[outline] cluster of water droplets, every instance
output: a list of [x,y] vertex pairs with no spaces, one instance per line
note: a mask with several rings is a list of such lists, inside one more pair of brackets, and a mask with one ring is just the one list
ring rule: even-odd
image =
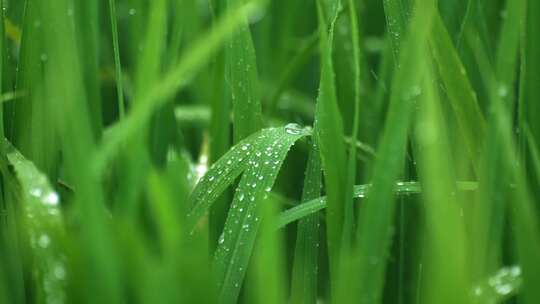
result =
[[59,204],[60,200],[59,196],[51,186],[46,176],[37,169],[32,162],[28,161],[17,151],[12,147],[8,145],[8,152],[7,157],[14,170],[22,189],[30,244],[33,254],[38,257],[37,266],[33,269],[34,275],[39,282],[47,299],[47,303],[65,303],[65,281],[66,275],[64,254],[55,240],[63,227],[61,211]]
[[518,292],[522,285],[521,267],[517,266],[512,266],[510,267],[505,267],[500,270],[494,275],[488,278],[487,281],[480,284],[473,288],[473,296],[484,300],[488,303],[494,303],[498,302],[502,299],[506,299]]
[[[283,161],[291,147],[298,138],[308,134],[305,129],[294,123],[281,128],[272,128],[264,130],[256,139],[250,141],[250,144],[242,143],[235,147],[234,150],[243,152],[242,159],[245,163],[245,170],[235,193],[224,228],[223,232],[218,241],[218,247],[215,254],[215,259],[220,264],[223,271],[236,278],[243,278],[247,262],[244,256],[238,252],[249,252],[252,248],[260,222],[259,204],[265,201],[268,197]],[[211,170],[205,180],[210,181],[213,172],[221,168],[219,163]],[[236,153],[232,151],[225,164],[230,166],[235,161],[230,157]],[[229,287],[240,288],[241,279]]]

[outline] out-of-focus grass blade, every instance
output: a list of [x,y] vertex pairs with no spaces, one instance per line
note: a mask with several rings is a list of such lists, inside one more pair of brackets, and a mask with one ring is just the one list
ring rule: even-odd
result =
[[[208,240],[203,233],[190,237],[185,225],[184,217],[189,206],[187,205],[189,192],[191,185],[189,178],[189,164],[186,159],[179,157],[169,161],[164,173],[160,174],[155,172],[149,175],[148,184],[150,209],[157,228],[162,251],[161,264],[157,266],[160,279],[153,280],[158,284],[168,282],[163,291],[158,287],[154,293],[167,302],[195,303],[193,302],[216,303],[217,290],[208,282],[212,282],[208,252]],[[183,286],[179,290],[178,286]]]
[[123,118],[125,115],[125,109],[124,94],[122,74],[122,67],[121,63],[119,43],[118,32],[117,20],[116,7],[116,0],[109,0],[109,12],[111,23],[111,30],[113,47],[115,70],[116,87],[117,99],[118,113],[120,118]]
[[524,106],[526,110],[527,121],[531,129],[531,132],[536,142],[540,142],[540,124],[535,123],[537,113],[540,113],[540,103],[537,101],[540,100],[540,89],[537,84],[540,83],[540,69],[536,68],[536,67],[540,66],[540,45],[538,41],[540,34],[538,30],[538,21],[540,17],[540,2],[530,0],[532,1],[527,1],[526,30],[525,40],[525,57],[524,59],[526,63],[525,74],[525,88],[524,93],[525,102]]
[[146,91],[141,93],[140,100],[136,102],[128,115],[120,122],[111,129],[111,133],[107,140],[103,142],[100,148],[94,157],[95,162],[93,162],[94,168],[98,173],[103,171],[107,163],[118,151],[124,141],[135,136],[148,121],[155,110],[170,99],[180,88],[184,87],[203,66],[211,59],[211,55],[215,53],[222,45],[230,35],[234,33],[242,24],[245,17],[255,12],[259,7],[257,1],[249,2],[231,10],[222,17],[212,29],[199,40],[195,42],[186,51],[179,64],[170,71],[159,81]]
[[[499,249],[504,243],[507,214],[506,204],[509,191],[508,184],[515,182],[510,178],[511,174],[507,172],[506,160],[501,152],[498,130],[491,122],[488,126],[481,168],[479,175],[479,199],[473,209],[473,227],[470,234],[472,259],[476,261],[472,263],[471,272],[473,279],[479,279],[500,268],[503,262],[503,253]],[[507,1],[507,8],[508,16],[503,21],[497,52],[495,72],[496,80],[496,95],[504,104],[505,110],[512,114],[515,108],[515,100],[516,84],[519,56],[519,37],[525,12],[525,1]],[[473,49],[482,60],[477,60],[479,66],[487,72],[492,70],[486,59],[486,52],[479,43],[471,44]],[[491,76],[484,76],[487,86],[490,87]],[[492,109],[499,105],[491,104]]]
[[95,139],[92,129],[91,117],[86,100],[84,80],[76,43],[76,32],[74,26],[73,14],[69,14],[71,3],[67,0],[59,0],[45,3],[39,1],[33,2],[38,8],[43,36],[44,51],[48,58],[43,70],[46,88],[47,98],[51,103],[52,114],[48,121],[56,130],[60,143],[58,149],[62,151],[63,175],[76,191],[72,201],[74,206],[73,211],[78,217],[79,229],[71,231],[77,236],[71,239],[76,243],[77,252],[83,261],[79,270],[87,275],[91,273],[93,280],[84,280],[74,287],[77,291],[92,297],[92,301],[99,302],[119,303],[121,297],[115,252],[106,216],[102,185],[93,173],[91,160],[91,156],[95,150]]
[[[277,221],[276,226],[277,228],[281,228],[293,222],[303,218],[326,208],[326,197],[318,197],[282,212]],[[422,188],[420,183],[416,182],[397,182],[395,186],[395,195],[405,195],[418,194],[422,193]],[[358,185],[354,187],[354,198],[363,198],[368,197],[370,189],[373,187],[370,183],[365,185]],[[461,191],[472,191],[477,190],[478,186],[477,182],[456,182],[456,188]]]
[[517,77],[517,70],[519,58],[520,37],[523,26],[523,21],[526,17],[526,0],[519,0],[517,1],[506,1],[506,8],[507,16],[502,24],[501,32],[497,50],[496,67],[496,73],[499,84],[498,92],[500,96],[509,107],[507,108],[512,111],[515,107],[514,103],[515,99],[515,89],[516,85],[515,81]]
[[[523,80],[523,91],[522,89],[523,98],[521,106],[523,119],[528,125],[533,138],[536,143],[540,143],[540,123],[538,123],[537,113],[540,113],[540,89],[538,85],[540,82],[540,69],[536,68],[540,66],[540,32],[537,30],[538,20],[540,20],[540,2],[536,1],[527,1],[526,15],[525,38],[523,39],[524,47],[524,56],[522,59],[524,63],[524,68],[522,82]],[[534,187],[534,196],[540,195],[540,187]],[[536,205],[537,209],[539,205],[537,201]]]
[[528,145],[531,156],[531,161],[533,165],[536,174],[536,178],[540,181],[540,155],[539,146],[532,135],[530,129],[527,125],[525,125],[523,131],[525,132],[525,136],[527,140],[527,145]]
[[30,241],[30,246],[35,263],[35,267],[32,273],[32,277],[36,285],[36,296],[50,302],[61,303],[66,302],[66,268],[65,253],[62,247],[62,239],[64,235],[63,221],[59,204],[59,196],[50,185],[47,177],[36,168],[33,163],[25,159],[6,139],[2,144],[7,153],[7,160],[13,168],[20,187],[24,213],[23,222],[27,230]]
[[[102,130],[102,109],[101,90],[99,80],[99,54],[100,48],[99,44],[100,34],[100,7],[99,2],[93,1],[75,1],[70,5],[73,5],[71,14],[74,15],[74,19],[77,31],[78,46],[80,57],[85,59],[81,61],[82,78],[83,76],[87,104],[93,134],[95,138],[100,138]],[[70,14],[70,12],[65,13]]]
[[269,197],[260,207],[260,214],[261,220],[259,236],[254,247],[254,252],[253,261],[250,268],[250,273],[246,280],[246,289],[252,286],[250,279],[255,281],[255,288],[253,288],[254,294],[252,303],[266,304],[283,303],[287,303],[285,288],[286,284],[285,275],[284,242],[283,231],[276,232],[273,225],[278,212],[279,207],[273,199]]
[[462,214],[463,210],[455,196],[455,169],[449,165],[452,161],[452,156],[448,153],[449,147],[447,132],[442,122],[444,122],[439,99],[434,87],[432,65],[428,65],[426,71],[418,118],[418,123],[415,127],[419,158],[418,164],[420,180],[424,186],[423,196],[426,226],[426,242],[422,262],[430,278],[422,286],[423,291],[422,298],[428,303],[470,303],[468,294],[461,292],[469,288],[470,279],[468,262],[465,223]]
[[[293,124],[285,127],[268,129],[266,134],[262,133],[258,140],[252,142],[250,146],[241,143],[236,149],[249,150],[251,146],[247,160],[248,165],[237,188],[214,258],[214,266],[220,294],[220,298],[223,303],[232,303],[236,302],[253,247],[259,224],[260,216],[259,204],[264,203],[273,185],[282,164],[291,146],[299,139],[310,134],[309,129],[303,129]],[[214,176],[218,167],[216,166],[212,173],[207,174],[208,178]]]
[[521,291],[523,284],[523,279],[521,275],[521,268],[518,266],[512,266],[510,267],[504,267],[488,278],[474,286],[471,292],[472,293],[473,303],[481,304],[486,303],[500,303],[508,300],[512,297],[516,295]]
[[[247,15],[244,15],[237,31],[228,43],[225,53],[226,61],[226,79],[232,99],[233,111],[233,120],[234,142],[236,143],[257,131],[262,127],[262,112],[260,98],[258,72],[255,51],[248,23]],[[232,10],[240,3],[245,2],[244,0],[227,0],[227,7]]]
[[481,151],[482,141],[485,135],[486,124],[482,113],[479,107],[476,95],[468,79],[465,68],[462,63],[440,16],[437,14],[433,23],[433,27],[430,39],[430,45],[433,56],[438,66],[439,74],[445,87],[452,108],[459,125],[461,133],[467,146],[466,149],[472,161],[474,168],[478,170],[478,158]]
[[[315,303],[317,298],[318,291],[317,286],[318,275],[319,237],[319,215],[314,210],[310,215],[303,219],[298,223],[291,282],[291,303]],[[315,199],[320,196],[322,185],[322,176],[320,154],[316,136],[314,137],[312,143],[311,149],[309,153],[303,188],[302,202]],[[298,206],[304,205],[304,203]]]
[[411,121],[414,102],[420,93],[423,67],[425,61],[427,42],[436,10],[434,0],[417,1],[406,37],[403,42],[400,54],[400,67],[394,75],[387,120],[380,143],[373,170],[373,187],[367,200],[361,207],[358,225],[358,244],[357,251],[358,266],[356,270],[358,274],[357,291],[361,303],[377,303],[381,300],[388,253],[392,238],[392,229],[395,210],[393,187],[404,165],[409,126]]
[[[533,287],[540,284],[540,268],[537,262],[540,258],[540,237],[536,206],[531,194],[531,184],[527,178],[526,172],[523,167],[515,165],[519,163],[512,134],[512,118],[499,92],[500,85],[493,70],[486,59],[485,52],[478,44],[475,48],[475,57],[480,67],[484,81],[490,92],[491,106],[489,125],[490,144],[486,149],[492,151],[499,160],[490,165],[500,166],[496,173],[506,177],[506,183],[500,182],[500,192],[508,195],[509,201],[510,220],[518,261],[522,269],[524,290],[521,296],[524,303],[535,303],[540,297],[540,290]],[[498,66],[495,70],[503,70]]]
[[[317,1],[318,6],[319,48],[321,54],[320,65],[321,73],[315,120],[315,130],[320,149],[328,199],[328,206],[326,216],[328,223],[327,227],[328,251],[330,262],[331,283],[337,284],[339,261],[339,254],[342,246],[344,211],[344,203],[346,199],[346,176],[343,172],[347,172],[346,163],[346,149],[343,141],[344,135],[342,118],[338,107],[332,58],[333,28],[333,21],[330,25],[330,34],[327,26],[321,1]],[[333,19],[337,18],[337,8]]]

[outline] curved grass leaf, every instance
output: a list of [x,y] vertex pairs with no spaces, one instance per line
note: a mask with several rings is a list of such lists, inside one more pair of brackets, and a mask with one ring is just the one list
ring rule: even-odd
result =
[[30,241],[30,246],[36,264],[31,275],[35,281],[39,297],[53,303],[64,303],[66,299],[65,288],[65,282],[66,274],[64,253],[59,243],[63,235],[63,221],[59,204],[59,197],[49,183],[47,177],[38,170],[33,163],[26,159],[6,140],[4,146],[8,162],[12,166],[21,190],[21,196],[23,203],[24,216],[23,220],[27,229]]
[[[327,197],[319,197],[282,212],[277,221],[276,228],[280,229],[291,223],[324,209],[327,207]],[[395,195],[405,195],[418,194],[422,193],[422,188],[420,182],[397,182],[395,186]],[[363,198],[368,197],[370,189],[373,187],[370,183],[365,185],[358,185],[354,187],[354,193],[353,191],[354,198]],[[457,182],[456,185],[457,189],[461,191],[472,191],[477,189],[477,182]]]
[[302,129],[297,125],[291,124],[284,127],[266,129],[248,138],[234,147],[211,168],[195,189],[190,200],[194,206],[188,216],[188,221],[193,225],[208,209],[226,187],[232,184],[237,176],[244,171],[233,200],[222,235],[219,240],[214,259],[214,265],[221,301],[225,303],[233,303],[237,299],[253,247],[259,223],[259,204],[265,200],[273,185],[282,164],[291,146],[299,139],[310,134],[310,129]]

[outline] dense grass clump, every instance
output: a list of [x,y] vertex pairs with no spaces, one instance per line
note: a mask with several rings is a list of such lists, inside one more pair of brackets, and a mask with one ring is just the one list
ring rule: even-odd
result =
[[221,0],[3,0],[0,24],[0,303],[410,303],[447,304],[540,303],[540,2],[536,0]]

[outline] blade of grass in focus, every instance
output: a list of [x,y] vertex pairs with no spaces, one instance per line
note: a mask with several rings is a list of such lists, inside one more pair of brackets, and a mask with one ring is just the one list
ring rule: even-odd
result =
[[327,229],[328,251],[331,277],[333,284],[337,283],[340,256],[343,234],[344,208],[346,180],[342,173],[346,171],[346,156],[344,143],[340,140],[344,135],[342,120],[338,107],[336,94],[335,81],[332,58],[332,48],[334,24],[338,11],[336,7],[334,15],[330,15],[330,33],[325,20],[322,3],[318,0],[319,40],[319,48],[321,55],[321,74],[319,92],[316,109],[315,126],[314,128],[320,148],[320,152],[328,196],[328,206],[326,216],[328,224]]
[[358,225],[358,254],[357,269],[360,287],[358,291],[361,303],[378,303],[381,299],[387,260],[387,254],[392,238],[392,222],[395,210],[392,187],[403,167],[409,127],[412,113],[413,103],[418,96],[423,75],[423,60],[417,59],[426,56],[427,41],[435,11],[435,4],[430,0],[416,3],[416,10],[413,16],[402,47],[399,60],[401,68],[397,70],[393,79],[391,97],[388,113],[387,123],[383,132],[378,151],[378,156],[373,169],[373,188],[370,196],[361,208]]

